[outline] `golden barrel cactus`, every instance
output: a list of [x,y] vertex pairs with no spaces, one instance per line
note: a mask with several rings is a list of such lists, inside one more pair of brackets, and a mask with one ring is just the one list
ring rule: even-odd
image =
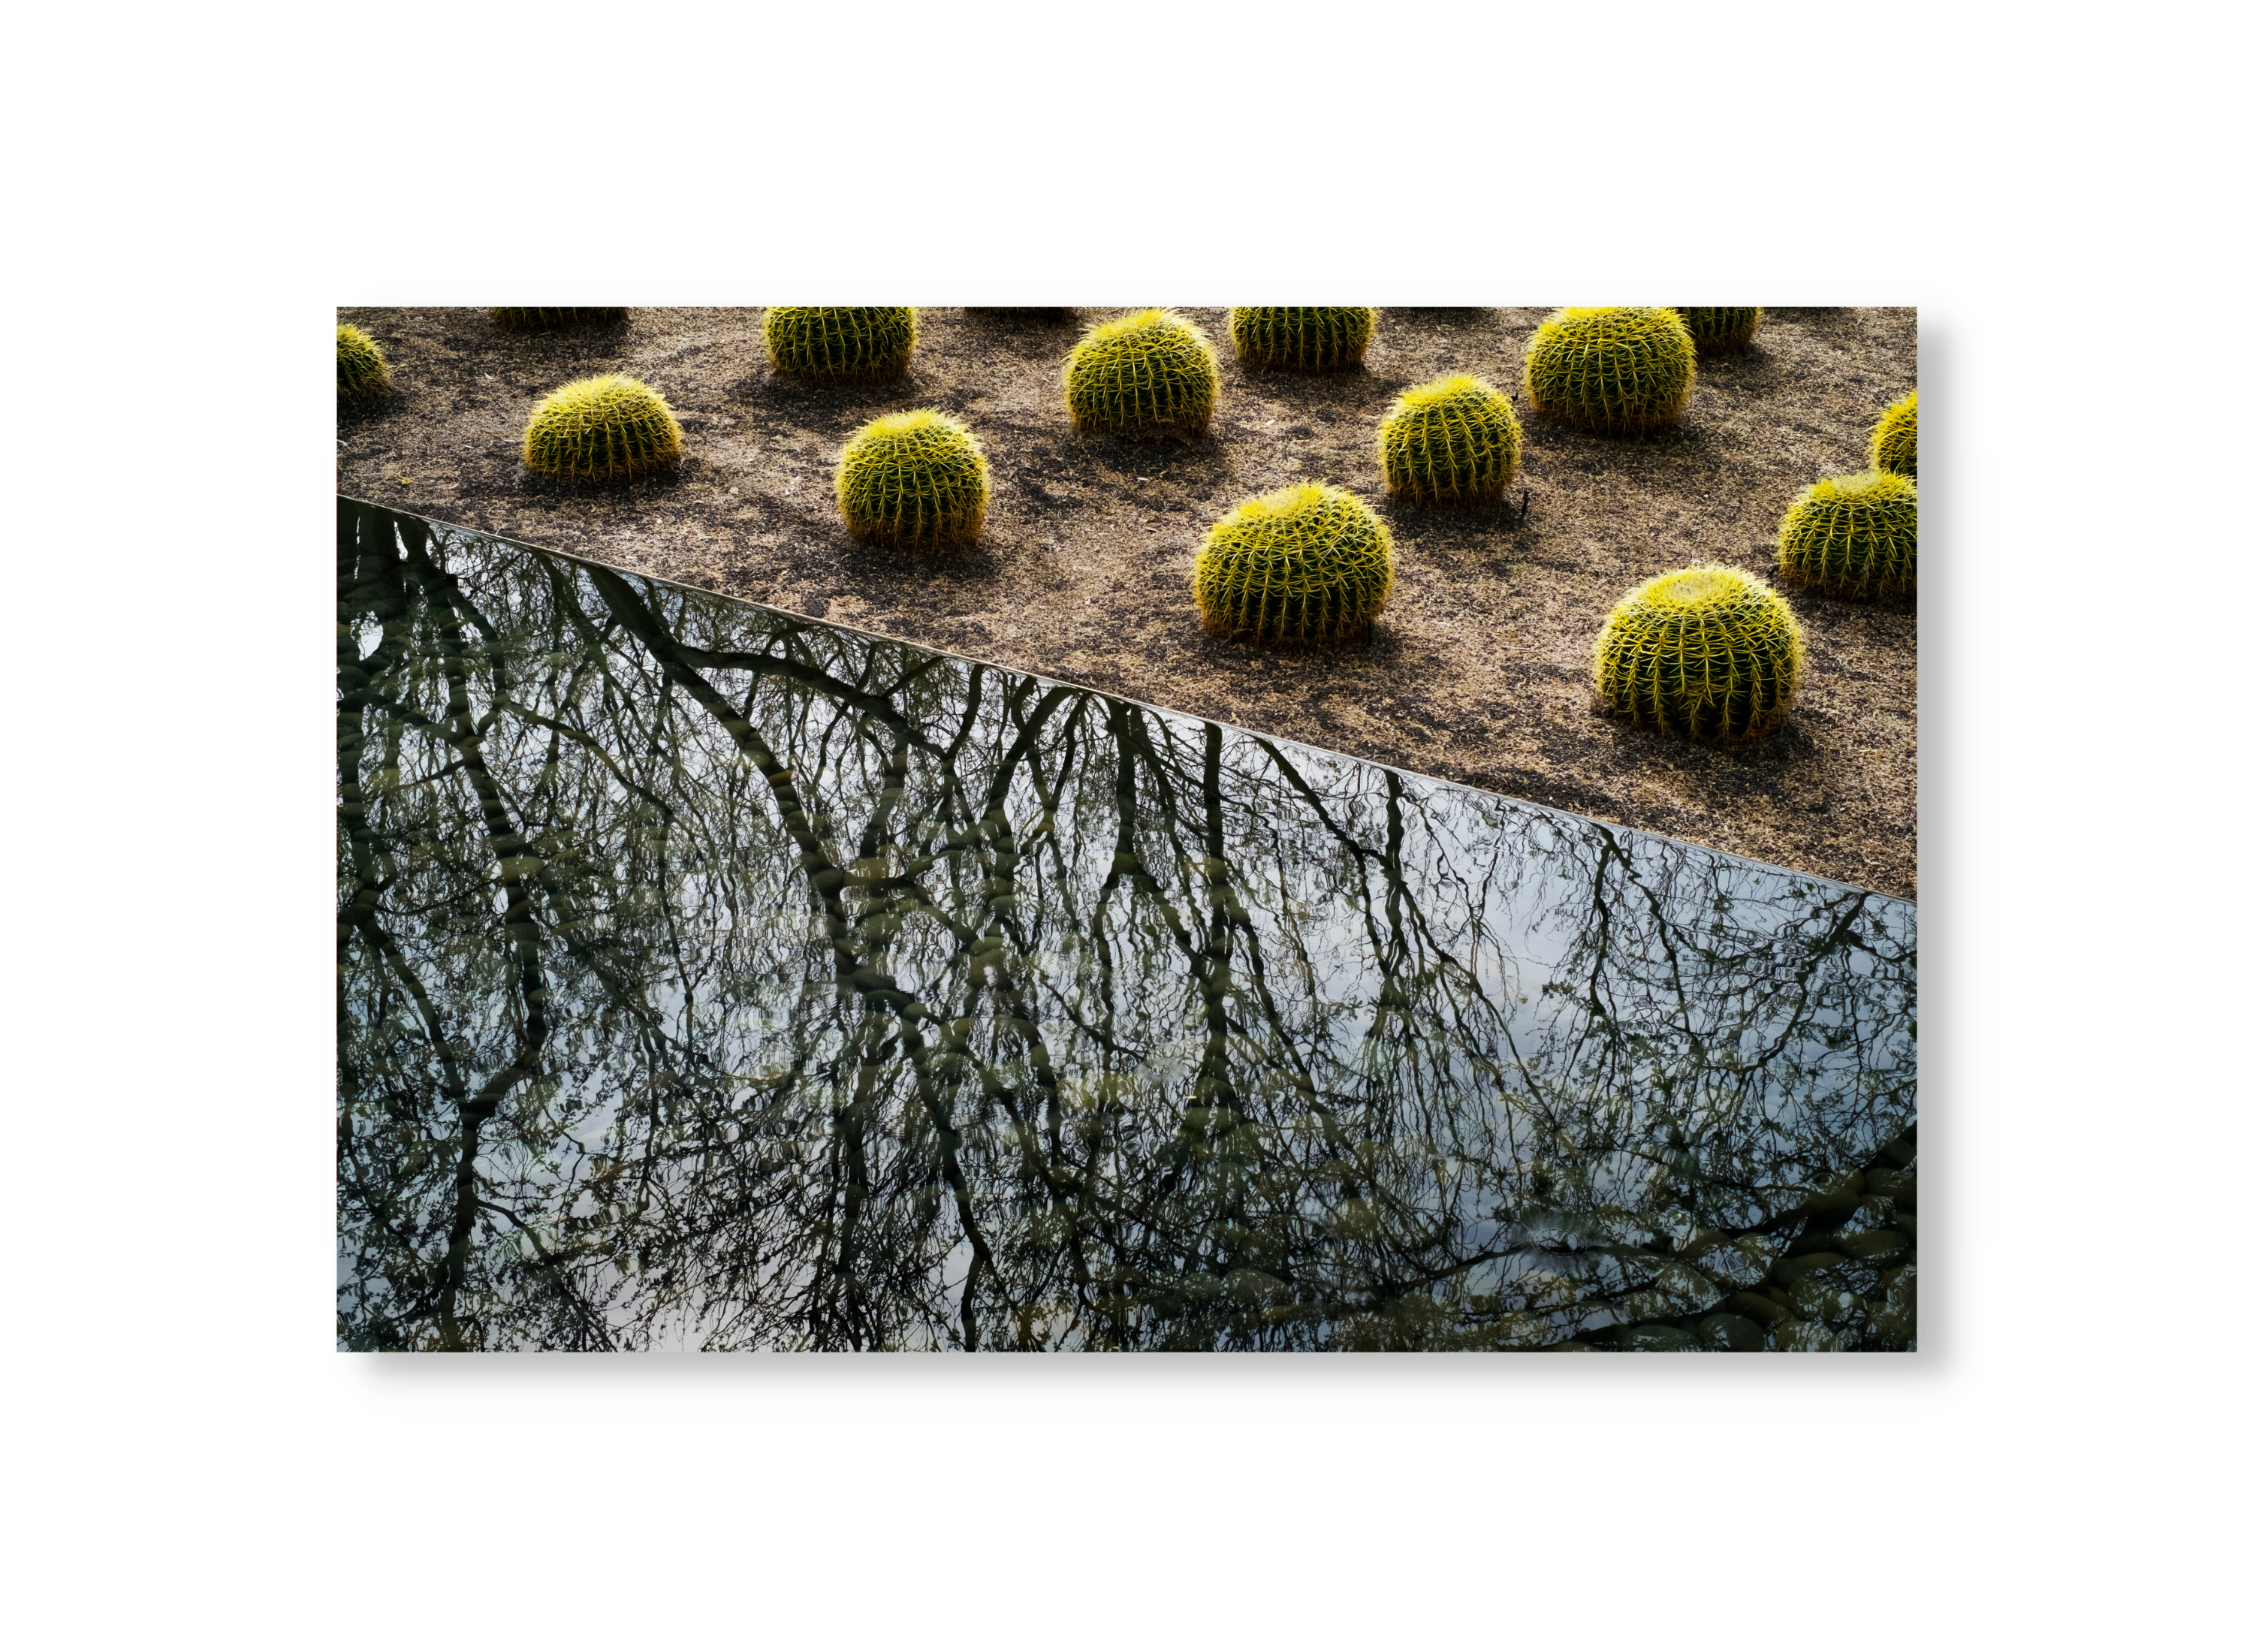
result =
[[965,424],[937,410],[923,409],[885,415],[863,426],[843,448],[835,475],[835,498],[849,532],[864,541],[905,547],[935,547],[974,541],[982,526],[990,496],[990,470],[978,442]]
[[337,330],[338,396],[352,401],[373,399],[388,393],[392,387],[387,364],[376,343],[357,326],[340,324]]
[[1616,434],[1636,434],[1661,429],[1680,416],[1695,381],[1695,345],[1678,313],[1668,307],[1582,307],[1561,309],[1543,322],[1529,345],[1524,366],[1524,385],[1537,414],[1589,430]]
[[1229,310],[1230,336],[1241,359],[1253,365],[1316,372],[1338,371],[1359,366],[1374,333],[1378,311],[1368,307],[1238,307]]
[[1700,565],[1658,575],[1634,589],[1612,610],[1594,645],[1594,663],[1598,694],[1614,714],[1709,744],[1759,740],[1773,732],[1797,696],[1804,660],[1803,635],[1786,601],[1766,582],[1733,568]]
[[1916,482],[1906,476],[1876,470],[1817,481],[1799,494],[1782,518],[1778,542],[1779,572],[1787,582],[1845,598],[1889,597],[1914,593],[1916,584],[1918,496]]
[[904,375],[917,341],[917,311],[911,307],[769,307],[763,318],[762,331],[771,365],[777,373],[810,380],[840,382],[882,382]]
[[1460,373],[1413,387],[1397,399],[1379,426],[1378,453],[1388,491],[1405,504],[1441,507],[1492,506],[1500,504],[1517,470],[1523,449],[1522,428],[1510,399],[1482,377]]
[[1067,409],[1076,431],[1140,438],[1190,438],[1203,434],[1210,422],[1218,395],[1218,362],[1209,338],[1192,322],[1169,310],[1153,308],[1093,325],[1068,356],[1062,376]]
[[626,480],[677,462],[682,451],[680,429],[664,397],[637,380],[611,373],[566,383],[541,401],[527,428],[522,448],[523,464],[535,473],[560,480],[607,482]]
[[1676,304],[1700,356],[1712,356],[1751,345],[1754,334],[1760,331],[1760,304]]
[[1192,576],[1194,597],[1204,630],[1219,636],[1262,641],[1329,644],[1365,635],[1392,591],[1395,560],[1390,532],[1367,505],[1350,491],[1307,482],[1245,501],[1211,527],[1196,557]]
[[1908,395],[1887,407],[1871,434],[1868,453],[1871,468],[1915,477],[1918,475],[1917,460],[1917,391],[1912,390]]

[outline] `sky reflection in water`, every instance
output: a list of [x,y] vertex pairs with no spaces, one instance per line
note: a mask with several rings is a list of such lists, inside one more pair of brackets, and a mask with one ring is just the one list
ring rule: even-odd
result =
[[1896,900],[339,501],[339,1346],[355,1349],[1902,1349],[1915,1341],[1915,907]]

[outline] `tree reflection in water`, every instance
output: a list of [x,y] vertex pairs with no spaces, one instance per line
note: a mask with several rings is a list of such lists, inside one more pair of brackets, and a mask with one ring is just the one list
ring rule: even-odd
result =
[[1902,903],[339,501],[339,1342],[353,1349],[1234,1349],[1908,1346],[1914,1319],[1915,909]]

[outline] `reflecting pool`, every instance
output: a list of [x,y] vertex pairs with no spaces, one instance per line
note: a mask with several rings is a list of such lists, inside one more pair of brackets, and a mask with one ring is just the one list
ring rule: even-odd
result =
[[1915,1346],[1915,908],[1904,902],[340,499],[338,527],[338,1346],[354,1349],[1900,1349]]

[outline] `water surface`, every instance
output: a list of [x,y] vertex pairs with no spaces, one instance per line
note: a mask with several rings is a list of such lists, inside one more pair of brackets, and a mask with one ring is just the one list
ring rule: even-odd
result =
[[1856,889],[340,499],[338,548],[338,1340],[347,1349],[1903,1349],[1915,1339],[1915,907]]

